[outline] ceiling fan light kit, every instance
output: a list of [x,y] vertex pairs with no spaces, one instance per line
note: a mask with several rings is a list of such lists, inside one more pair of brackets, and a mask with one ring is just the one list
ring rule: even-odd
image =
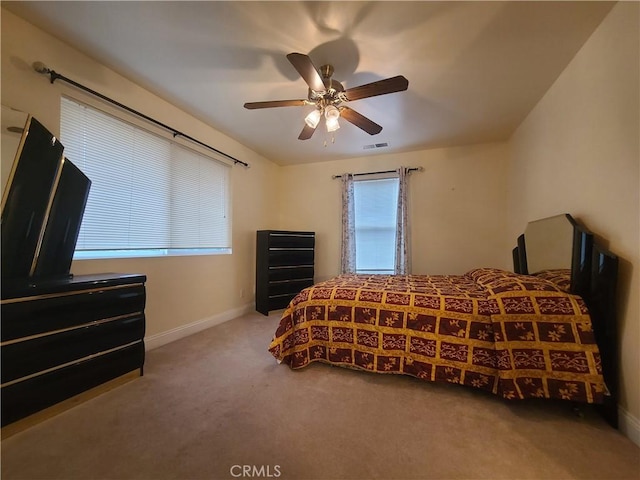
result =
[[314,129],[316,128],[320,120],[321,116],[322,115],[320,110],[316,109],[311,112],[307,115],[305,119],[305,123],[310,127]]
[[402,76],[397,76],[351,88],[345,90],[341,83],[332,79],[334,68],[330,65],[322,65],[318,70],[308,56],[300,53],[290,53],[286,57],[309,86],[307,99],[254,102],[245,103],[244,107],[248,109],[256,109],[277,107],[314,105],[316,108],[305,117],[305,126],[297,139],[307,140],[313,135],[323,115],[325,116],[325,124],[328,132],[333,132],[340,128],[339,119],[340,117],[356,126],[371,135],[376,135],[382,130],[381,126],[347,106],[341,105],[344,103],[375,96],[403,91],[408,88],[408,80]]

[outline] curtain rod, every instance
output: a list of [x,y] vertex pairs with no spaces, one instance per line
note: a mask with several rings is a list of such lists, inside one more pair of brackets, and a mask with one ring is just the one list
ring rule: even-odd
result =
[[58,79],[66,82],[76,87],[102,99],[112,104],[171,132],[174,138],[178,136],[182,137],[219,154],[231,160],[236,164],[241,164],[248,168],[249,164],[238,159],[198,140],[175,129],[146,115],[131,108],[96,91],[64,76],[49,68],[41,62],[34,62],[33,67],[36,72],[50,76],[50,83],[52,84]]
[[[354,176],[372,175],[379,174],[394,173],[398,171],[396,170],[388,170],[386,171],[369,172],[363,173],[356,173],[352,175]],[[409,173],[415,171],[424,171],[423,167],[410,167],[412,168],[408,168],[407,172]],[[333,175],[332,179],[342,178],[342,175]]]

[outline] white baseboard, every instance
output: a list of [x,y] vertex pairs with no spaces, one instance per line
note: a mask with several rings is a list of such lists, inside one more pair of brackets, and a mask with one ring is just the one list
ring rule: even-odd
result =
[[145,350],[150,350],[199,332],[206,329],[241,316],[254,310],[254,305],[252,303],[211,316],[164,332],[145,337]]
[[619,416],[619,430],[632,441],[637,445],[640,446],[640,421],[623,408],[619,406],[618,410]]

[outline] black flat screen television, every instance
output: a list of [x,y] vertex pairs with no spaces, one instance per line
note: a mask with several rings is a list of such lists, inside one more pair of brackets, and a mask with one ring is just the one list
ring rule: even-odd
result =
[[79,169],[63,156],[64,147],[57,138],[32,116],[28,115],[7,182],[2,200],[1,229],[1,270],[3,282],[13,280],[21,281],[68,276],[90,187],[91,182]]

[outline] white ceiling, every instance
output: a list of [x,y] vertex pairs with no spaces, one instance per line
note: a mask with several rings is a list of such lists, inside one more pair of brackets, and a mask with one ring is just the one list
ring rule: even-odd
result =
[[[386,2],[187,2],[179,1],[157,2],[2,2],[2,6],[63,40],[278,164],[285,165],[507,139],[540,99],[613,6],[613,2]],[[309,141],[297,140],[310,106],[249,110],[242,108],[245,102],[307,98],[307,86],[285,56],[293,51],[308,54],[317,67],[327,63],[335,66],[334,78],[347,88],[402,74],[410,81],[408,91],[350,102],[349,106],[384,127],[381,133],[373,137],[343,120],[333,142],[321,125]],[[365,150],[365,145],[388,142],[388,148]]]

